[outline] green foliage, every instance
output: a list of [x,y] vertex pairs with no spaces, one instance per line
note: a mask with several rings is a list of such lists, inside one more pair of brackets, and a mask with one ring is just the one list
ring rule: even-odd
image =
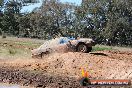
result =
[[5,0],[0,0],[0,6],[2,6],[4,1]]
[[16,2],[13,1],[6,4],[4,13],[2,17],[0,17],[0,26],[2,30],[2,32],[8,35],[12,35],[20,37],[38,38],[41,39],[49,39],[54,38],[60,36],[73,36],[75,37],[79,35],[82,37],[87,37],[94,38],[96,42],[100,44],[117,45],[123,46],[124,45],[132,45],[132,25],[131,27],[132,19],[132,1],[130,0],[81,0],[83,1],[81,5],[79,6],[75,6],[74,4],[64,3],[59,2],[59,0],[44,0],[42,5],[40,8],[33,10],[33,12],[26,14],[21,14],[20,11],[22,7],[24,2],[22,4],[16,1]]

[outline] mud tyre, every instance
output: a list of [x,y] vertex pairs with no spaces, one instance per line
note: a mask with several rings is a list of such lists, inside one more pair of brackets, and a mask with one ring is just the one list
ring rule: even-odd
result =
[[80,52],[87,53],[88,49],[88,47],[84,44],[80,44],[77,46],[77,50],[75,51]]

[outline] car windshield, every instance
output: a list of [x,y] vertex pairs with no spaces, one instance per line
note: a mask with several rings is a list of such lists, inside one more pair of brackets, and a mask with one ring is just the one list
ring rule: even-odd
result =
[[73,40],[75,40],[75,38],[71,37],[61,37],[59,40],[59,44],[69,43],[68,42],[68,41]]

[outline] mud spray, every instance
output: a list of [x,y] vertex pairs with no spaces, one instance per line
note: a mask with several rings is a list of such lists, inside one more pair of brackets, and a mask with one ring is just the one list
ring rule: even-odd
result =
[[68,52],[69,49],[67,45],[65,44],[70,40],[68,38],[62,37],[61,38],[57,38],[50,40],[49,40],[43,43],[45,44],[42,45],[38,48],[31,51],[33,55],[38,55],[42,53],[42,52],[46,52],[47,50],[50,54],[53,53],[61,53]]

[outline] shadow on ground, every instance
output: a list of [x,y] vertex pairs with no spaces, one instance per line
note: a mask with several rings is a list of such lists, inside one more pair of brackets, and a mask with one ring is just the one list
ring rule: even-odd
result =
[[109,55],[102,53],[89,53],[95,55],[107,56]]

